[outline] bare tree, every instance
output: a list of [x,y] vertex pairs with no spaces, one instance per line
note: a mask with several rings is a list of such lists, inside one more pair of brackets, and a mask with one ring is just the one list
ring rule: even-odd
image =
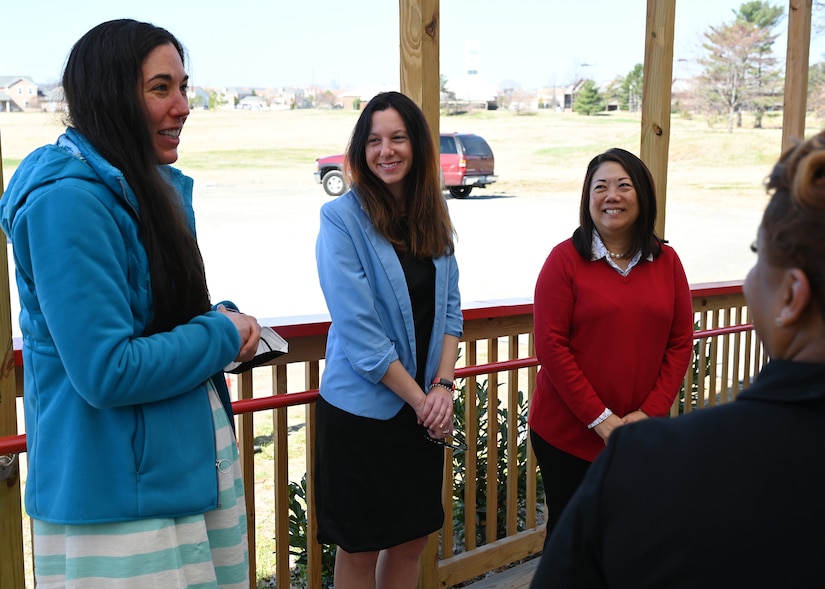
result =
[[808,94],[807,105],[809,110],[813,111],[820,120],[825,116],[825,62],[818,62],[810,66],[809,71]]
[[729,132],[732,132],[734,123],[740,115],[742,109],[749,105],[759,91],[757,82],[759,69],[766,70],[770,64],[768,56],[761,55],[759,49],[772,44],[770,31],[743,20],[737,19],[731,23],[709,28],[703,35],[705,39],[703,47],[707,53],[696,61],[705,69],[698,79],[701,89],[709,105],[721,112],[727,112],[729,121]]
[[825,2],[822,1],[814,0],[812,4],[812,26],[814,34],[818,35],[825,32]]
[[754,63],[750,105],[755,114],[754,128],[761,128],[763,116],[766,110],[776,102],[781,74],[777,64],[777,60],[773,54],[773,44],[778,36],[772,33],[784,17],[784,8],[777,6],[772,6],[765,0],[753,0],[742,4],[736,16],[737,20],[746,22],[771,33],[766,38],[765,43],[758,47],[754,56]]

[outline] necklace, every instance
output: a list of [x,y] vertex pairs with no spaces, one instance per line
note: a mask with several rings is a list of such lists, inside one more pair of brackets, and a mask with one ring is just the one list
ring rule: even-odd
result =
[[605,248],[605,250],[610,258],[613,259],[621,259],[627,257],[627,254],[623,253],[615,253],[610,251]]

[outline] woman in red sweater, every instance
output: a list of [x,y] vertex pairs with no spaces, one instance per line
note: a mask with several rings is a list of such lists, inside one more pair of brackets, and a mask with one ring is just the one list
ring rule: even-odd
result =
[[615,147],[595,157],[588,166],[582,190],[580,225],[571,237],[553,248],[539,275],[535,289],[534,306],[535,349],[541,366],[529,415],[530,436],[544,484],[548,510],[547,537],[593,461],[618,426],[650,417],[666,415],[681,385],[692,356],[693,318],[690,290],[678,255],[655,234],[656,205],[655,188],[649,169],[636,155]]

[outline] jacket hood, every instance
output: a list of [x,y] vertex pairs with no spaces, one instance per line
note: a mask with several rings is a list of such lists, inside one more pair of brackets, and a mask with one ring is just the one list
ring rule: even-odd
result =
[[[0,226],[6,234],[10,235],[16,213],[25,203],[28,197],[32,192],[66,178],[70,178],[104,185],[113,193],[120,196],[128,206],[137,214],[139,210],[137,199],[122,172],[113,166],[97,152],[81,133],[72,128],[68,128],[65,133],[59,137],[55,144],[47,145],[35,150],[23,160],[10,181],[8,187],[0,201]],[[178,170],[165,164],[161,169],[169,181],[186,200],[191,199],[192,181]],[[194,228],[194,219],[187,213],[188,223]]]
[[[10,235],[15,215],[32,192],[66,178],[73,178],[94,183],[102,183],[115,193],[122,194],[127,186],[121,172],[106,162],[85,139],[80,133],[70,128],[53,144],[36,149],[23,160],[10,181],[8,187],[0,201],[0,225],[6,234]],[[136,210],[134,195],[129,191],[131,198],[127,198]]]

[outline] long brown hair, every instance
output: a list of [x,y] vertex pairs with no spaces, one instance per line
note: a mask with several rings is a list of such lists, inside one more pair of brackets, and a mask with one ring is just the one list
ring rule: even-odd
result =
[[804,272],[809,281],[813,299],[821,312],[825,312],[825,243],[822,236],[825,225],[825,133],[821,133],[785,151],[773,169],[766,183],[766,188],[772,195],[761,222],[762,237],[760,255],[764,255],[770,265],[781,268],[798,268]]
[[[445,200],[441,192],[440,167],[430,130],[422,111],[411,99],[398,92],[384,92],[375,96],[363,110],[354,128],[347,150],[347,160],[353,188],[376,230],[401,251],[408,251],[420,259],[424,259],[454,253],[454,230]],[[404,207],[399,207],[386,185],[370,169],[366,160],[366,146],[371,130],[373,112],[394,108],[404,121],[413,152],[412,164],[404,184]]]
[[153,317],[144,334],[167,331],[210,309],[203,262],[194,234],[187,224],[180,196],[163,176],[157,164],[148,121],[138,90],[141,81],[143,60],[158,46],[172,43],[184,63],[184,49],[178,40],[165,29],[129,19],[104,22],[90,30],[72,48],[63,73],[63,86],[68,108],[67,124],[82,134],[109,163],[122,172],[137,197],[141,240],[148,256],[153,299]]

